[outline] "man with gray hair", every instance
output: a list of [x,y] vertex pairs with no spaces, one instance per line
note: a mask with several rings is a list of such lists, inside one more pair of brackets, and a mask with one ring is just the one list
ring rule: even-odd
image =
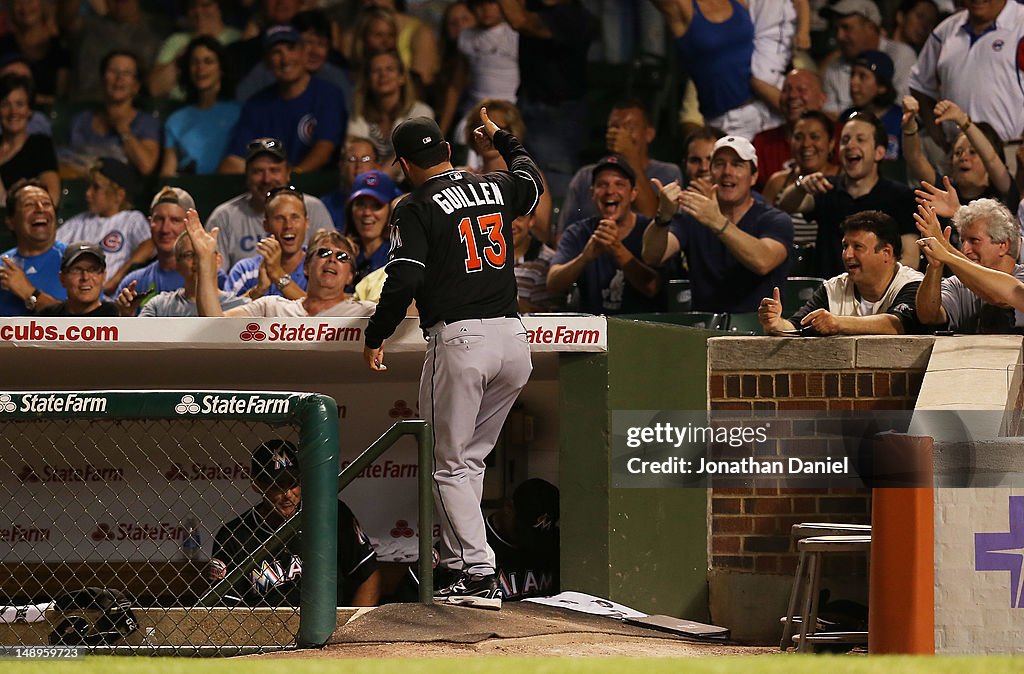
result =
[[[986,296],[967,286],[959,276],[942,278],[944,263],[931,255],[924,278],[918,289],[916,305],[918,317],[921,323],[929,326],[940,327],[959,333],[1015,333],[1024,329],[1024,313]],[[1020,247],[1020,228],[1008,209],[996,199],[977,199],[959,208],[952,219],[959,235],[962,255],[981,266],[1008,274],[1024,282],[1024,266],[1016,262]],[[929,237],[936,234],[919,224],[922,234]]]

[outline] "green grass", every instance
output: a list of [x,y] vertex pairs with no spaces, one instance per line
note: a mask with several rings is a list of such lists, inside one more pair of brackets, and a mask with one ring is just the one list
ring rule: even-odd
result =
[[770,655],[766,656],[706,658],[507,658],[503,657],[369,660],[331,659],[316,653],[313,659],[232,659],[228,660],[118,657],[91,657],[78,661],[21,662],[5,661],[2,666],[5,672],[89,674],[335,674],[453,674],[624,674],[674,674],[696,672],[711,674],[856,674],[878,672],[908,674],[963,674],[974,671],[986,674],[1015,674],[1024,671],[1024,657],[891,657]]

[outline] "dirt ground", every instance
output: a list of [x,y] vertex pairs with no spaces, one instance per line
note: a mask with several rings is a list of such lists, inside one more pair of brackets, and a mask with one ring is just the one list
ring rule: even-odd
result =
[[778,648],[732,644],[725,642],[704,642],[625,624],[620,621],[531,603],[506,603],[501,612],[449,606],[406,604],[390,605],[360,612],[339,627],[326,647],[318,651],[293,651],[259,656],[279,658],[310,657],[341,658],[415,658],[499,655],[503,656],[680,657],[778,654]]

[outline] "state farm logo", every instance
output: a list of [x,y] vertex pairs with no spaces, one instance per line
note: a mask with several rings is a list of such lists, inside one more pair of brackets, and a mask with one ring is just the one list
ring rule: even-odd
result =
[[414,530],[409,525],[407,520],[397,520],[395,527],[390,531],[392,538],[412,538],[415,534]]
[[261,330],[259,323],[248,323],[243,331],[239,336],[242,341],[263,341],[267,339],[266,333]]
[[396,400],[393,407],[389,411],[389,416],[392,418],[409,418],[415,415],[414,413],[405,400]]
[[0,397],[0,411],[7,413],[12,413],[16,411],[17,405],[13,401],[12,395],[6,394],[2,394]]
[[59,466],[43,465],[38,469],[25,463],[17,474],[19,480],[24,483],[69,483],[92,482],[122,482],[126,481],[124,468],[115,466],[96,466],[92,464]]
[[164,473],[164,477],[170,481],[186,481],[247,480],[251,477],[248,468],[236,462],[222,464],[193,463],[189,464],[175,463]]
[[175,405],[174,409],[176,413],[180,415],[191,414],[196,414],[200,412],[200,408],[196,401],[195,395],[184,395],[179,403]]
[[105,523],[98,523],[96,529],[90,534],[90,538],[94,541],[113,540],[117,537],[109,525]]
[[190,532],[183,526],[165,522],[144,523],[140,522],[121,522],[114,525],[104,522],[99,522],[89,536],[94,542],[131,540],[135,541],[147,540],[156,541],[182,541]]

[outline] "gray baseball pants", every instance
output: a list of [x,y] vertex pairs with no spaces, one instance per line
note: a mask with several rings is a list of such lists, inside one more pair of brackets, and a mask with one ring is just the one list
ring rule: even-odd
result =
[[451,324],[438,323],[427,330],[428,344],[420,382],[419,401],[421,417],[432,424],[434,439],[434,485],[435,507],[441,535],[440,566],[477,575],[486,575],[495,573],[495,556],[486,541],[486,532],[481,507],[486,457],[493,450],[509,411],[533,371],[526,329],[519,318],[465,319]]

